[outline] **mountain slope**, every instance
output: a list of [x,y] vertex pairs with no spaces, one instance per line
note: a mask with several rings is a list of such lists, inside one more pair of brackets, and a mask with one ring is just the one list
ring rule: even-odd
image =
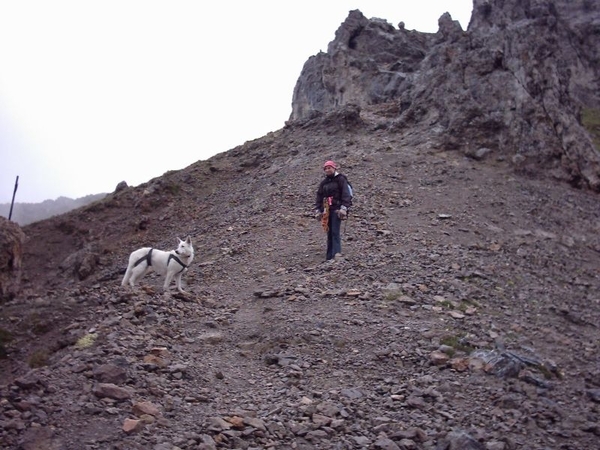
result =
[[[595,194],[531,176],[516,175],[505,161],[467,159],[457,151],[414,146],[415,134],[378,129],[382,110],[349,108],[289,124],[286,128],[135,188],[126,188],[90,206],[23,228],[29,239],[24,260],[25,295],[3,306],[0,327],[14,334],[2,367],[1,440],[6,448],[208,449],[213,448],[593,448],[598,438],[598,352],[600,313],[600,221]],[[340,163],[355,187],[355,207],[343,231],[343,259],[324,263],[325,236],[310,213],[322,161],[332,158]],[[161,279],[149,275],[135,293],[119,286],[129,252],[145,244],[167,250],[188,233],[194,240],[197,256],[186,278],[188,295],[161,295]]]

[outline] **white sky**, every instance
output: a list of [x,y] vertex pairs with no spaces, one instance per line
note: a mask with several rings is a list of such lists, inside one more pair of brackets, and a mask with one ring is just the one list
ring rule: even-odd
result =
[[290,115],[293,90],[305,62],[312,55],[325,50],[350,10],[358,9],[367,17],[381,17],[396,26],[402,21],[407,29],[436,33],[438,18],[446,11],[466,29],[471,16],[472,0],[394,0],[319,0],[288,1],[278,0],[230,1],[154,0],[0,0],[0,203],[11,202],[16,176],[20,178],[15,202],[38,202],[63,196],[74,198],[113,190],[121,180],[134,187],[170,170],[180,169],[283,127]]

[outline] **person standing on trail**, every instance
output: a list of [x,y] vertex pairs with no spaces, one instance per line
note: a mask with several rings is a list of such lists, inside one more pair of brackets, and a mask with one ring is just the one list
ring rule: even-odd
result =
[[315,205],[315,218],[321,221],[324,230],[327,234],[327,250],[326,259],[330,260],[334,258],[336,254],[341,254],[341,221],[347,218],[348,209],[352,206],[352,197],[349,190],[347,177],[337,171],[338,166],[332,160],[324,162],[323,169],[326,177],[320,183],[317,191]]

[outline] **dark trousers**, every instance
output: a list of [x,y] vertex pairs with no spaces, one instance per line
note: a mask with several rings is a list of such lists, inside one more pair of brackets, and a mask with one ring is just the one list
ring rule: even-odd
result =
[[329,220],[329,228],[327,236],[327,254],[326,259],[328,260],[333,259],[336,253],[341,253],[341,237],[340,233],[341,227],[341,220],[338,216],[336,211],[330,211]]

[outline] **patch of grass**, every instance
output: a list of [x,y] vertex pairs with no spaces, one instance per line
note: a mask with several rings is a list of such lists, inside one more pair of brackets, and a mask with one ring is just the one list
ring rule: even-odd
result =
[[66,220],[61,220],[56,226],[57,229],[65,234],[70,235],[75,233],[77,229],[74,223]]
[[78,339],[75,345],[76,349],[83,349],[91,347],[94,343],[98,335],[94,333],[90,333],[85,335]]
[[163,187],[164,191],[172,195],[178,195],[181,191],[181,186],[178,184],[174,182],[167,182]]
[[34,312],[28,317],[28,322],[32,331],[37,335],[44,334],[52,329],[52,323],[51,321],[40,316],[40,313]]
[[341,338],[336,338],[338,339],[334,339],[333,344],[336,348],[341,349],[345,348],[346,347],[348,343],[345,339]]
[[472,352],[474,349],[473,347],[463,342],[462,342],[465,336],[463,335],[449,335],[440,339],[440,343],[453,348],[457,351],[461,351],[468,354]]
[[596,149],[600,150],[600,110],[593,108],[583,108],[581,120],[584,127],[592,137],[592,140],[596,148]]
[[558,367],[558,366],[553,363],[549,365],[543,362],[538,363],[533,365],[533,369],[540,373],[545,379],[550,380],[555,378],[560,379],[564,379],[564,374]]
[[37,368],[45,366],[48,364],[49,354],[46,349],[41,349],[36,351],[28,358],[28,365],[32,368]]
[[442,307],[447,309],[452,310],[454,309],[454,305],[451,301],[447,300],[444,300],[438,303],[438,305]]
[[392,302],[397,300],[401,297],[402,293],[401,291],[389,291],[385,294],[384,299],[384,300]]
[[482,306],[477,301],[470,299],[466,299],[461,301],[459,305],[457,307],[458,310],[464,313],[471,307],[476,307],[478,308]]
[[8,331],[2,328],[0,328],[0,358],[5,358],[7,355],[7,353],[5,345],[12,341],[13,338],[11,333]]

